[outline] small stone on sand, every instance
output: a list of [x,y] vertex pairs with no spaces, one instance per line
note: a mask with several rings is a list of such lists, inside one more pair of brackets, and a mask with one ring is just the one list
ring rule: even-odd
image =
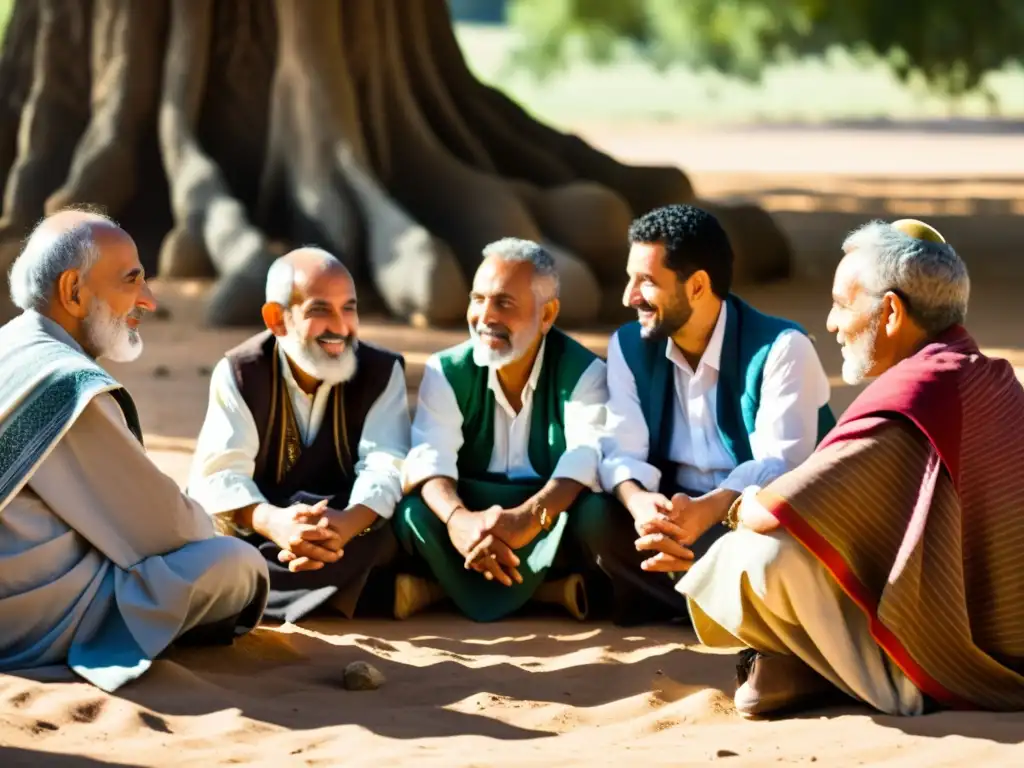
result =
[[358,691],[365,690],[376,690],[384,684],[385,678],[381,672],[369,663],[362,661],[356,661],[347,665],[344,671],[344,687],[348,690]]
[[153,378],[168,378],[170,374],[170,370],[167,366],[159,365],[154,368],[153,373]]

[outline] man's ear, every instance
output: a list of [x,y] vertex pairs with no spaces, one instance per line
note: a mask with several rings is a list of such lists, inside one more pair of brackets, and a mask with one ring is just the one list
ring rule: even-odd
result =
[[87,301],[79,271],[75,269],[68,269],[59,276],[54,297],[66,312],[76,318],[83,318],[88,314]]
[[885,332],[887,336],[892,337],[896,336],[906,325],[909,320],[905,303],[897,294],[891,292],[887,292],[882,299],[883,303],[882,310],[885,321]]
[[704,270],[697,270],[688,278],[686,291],[688,300],[691,304],[699,300],[710,293],[711,282],[708,273]]
[[554,324],[560,311],[560,301],[556,298],[545,303],[543,308],[541,318],[541,331],[545,334],[549,331]]
[[262,310],[262,314],[266,327],[276,336],[283,336],[287,335],[287,329],[284,320],[284,308],[279,303],[273,302],[268,302],[263,305]]

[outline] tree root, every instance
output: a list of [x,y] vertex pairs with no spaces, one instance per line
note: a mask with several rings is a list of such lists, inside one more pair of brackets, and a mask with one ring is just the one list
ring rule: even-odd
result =
[[261,208],[265,209],[271,200],[278,199],[281,186],[291,207],[290,231],[302,242],[320,242],[341,258],[354,273],[361,271],[362,264],[357,262],[361,228],[358,212],[330,162],[324,162],[333,155],[337,143],[343,141],[358,158],[366,157],[354,98],[339,80],[343,75],[341,68],[341,6],[337,3],[298,3],[293,0],[275,0],[278,30],[278,58],[271,94],[271,118],[266,167],[261,185]]
[[33,81],[33,63],[39,18],[39,5],[35,3],[17,3],[14,7],[6,29],[6,43],[0,53],[0,189],[5,184],[17,154],[17,143],[19,123]]
[[74,148],[88,118],[88,104],[85,97],[88,87],[83,68],[74,66],[86,60],[89,46],[86,37],[90,9],[88,0],[39,0],[39,20],[35,47],[32,85],[21,117],[17,145],[18,153],[7,178],[3,204],[3,216],[0,220],[0,242],[21,237],[33,223],[43,215],[45,200],[65,179]]
[[[142,251],[146,226],[162,238],[158,273],[166,277],[218,277],[206,318],[213,325],[259,324],[267,268],[282,251],[303,244],[317,244],[337,254],[353,271],[364,310],[379,299],[394,316],[435,325],[463,322],[469,283],[487,243],[512,235],[543,242],[554,254],[563,285],[561,323],[574,326],[617,314],[630,218],[658,205],[695,199],[686,177],[677,169],[624,166],[576,137],[538,123],[510,99],[474,79],[458,47],[444,0],[17,0],[0,62],[0,178],[5,182],[0,252],[42,215],[74,203],[98,204],[131,224]],[[708,203],[721,215],[736,251],[740,279],[769,279],[785,272],[788,247],[770,218],[756,207]],[[169,196],[151,176],[157,163],[166,175]]]
[[259,322],[266,273],[274,258],[261,232],[251,225],[243,205],[231,194],[218,167],[199,146],[195,133],[200,104],[203,99],[212,31],[212,0],[171,0],[170,29],[165,61],[159,128],[162,156],[171,188],[171,201],[176,227],[185,231],[166,238],[159,261],[166,274],[186,277],[184,266],[195,266],[197,247],[203,247],[221,277],[208,306],[208,320],[215,325],[255,324]]
[[89,125],[77,146],[66,183],[46,201],[47,213],[59,210],[73,203],[87,202],[101,206],[115,218],[135,193],[138,176],[137,160],[143,132],[152,125],[160,79],[160,72],[166,23],[166,3],[162,0],[148,0],[144,5],[130,0],[93,0],[92,27],[92,111]]

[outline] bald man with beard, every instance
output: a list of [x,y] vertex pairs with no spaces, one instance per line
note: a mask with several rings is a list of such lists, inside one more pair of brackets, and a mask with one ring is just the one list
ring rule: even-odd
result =
[[111,692],[141,674],[175,640],[224,643],[258,624],[268,588],[267,568],[260,557],[244,544],[218,536],[208,516],[150,461],[145,451],[137,413],[129,393],[96,362],[99,358],[129,363],[142,353],[141,319],[156,306],[133,240],[110,219],[93,213],[66,210],[43,221],[31,235],[10,273],[11,296],[23,313],[0,330],[0,570],[0,672],[64,663],[96,686]]
[[212,373],[208,413],[199,437],[187,491],[204,506],[223,532],[241,537],[262,552],[270,568],[271,588],[266,617],[296,623],[319,608],[334,608],[350,619],[357,610],[388,610],[393,579],[383,570],[397,551],[389,520],[401,495],[401,465],[409,448],[410,428],[403,357],[358,340],[359,325],[355,287],[348,269],[331,254],[316,248],[301,248],[279,258],[268,272],[263,316],[267,329],[228,352]]

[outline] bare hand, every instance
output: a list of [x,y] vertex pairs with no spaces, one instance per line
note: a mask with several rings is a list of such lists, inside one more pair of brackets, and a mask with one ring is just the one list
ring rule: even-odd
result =
[[657,533],[665,534],[686,547],[692,546],[698,539],[718,521],[718,504],[708,496],[692,499],[683,493],[676,493],[671,500],[671,512],[666,515],[652,518],[635,526],[640,537]]
[[514,569],[519,563],[518,559],[505,544],[490,532],[497,524],[500,517],[504,511],[500,506],[495,505],[479,512],[472,512],[459,508],[448,521],[448,531],[450,540],[455,548],[465,560],[465,567],[480,571],[488,580],[497,579],[500,583],[510,586],[514,577],[521,581],[518,571],[513,574],[504,568]]
[[484,538],[497,522],[503,510],[500,506],[494,505],[486,509],[478,512],[472,512],[462,508],[457,509],[448,521],[447,528],[450,542],[464,559],[480,541]]
[[663,572],[676,572],[685,571],[689,569],[694,559],[694,555],[691,550],[683,546],[673,537],[663,533],[653,533],[640,537],[635,543],[637,551],[655,553],[641,563],[641,568],[646,571]]
[[543,529],[535,516],[529,508],[518,508],[511,509],[502,509],[495,523],[487,532],[491,534],[513,550],[518,550],[530,544],[540,533]]
[[496,579],[505,586],[511,586],[513,582],[521,584],[523,579],[517,567],[521,562],[509,546],[492,534],[488,534],[479,542],[467,556],[464,564],[465,568],[475,570],[483,574],[484,578],[490,581]]
[[341,540],[329,526],[325,514],[327,501],[323,500],[314,505],[296,504],[286,508],[274,508],[266,510],[261,532],[280,548],[279,562],[287,563],[290,571],[313,570],[322,568],[324,564],[336,562],[343,554]]
[[633,494],[629,500],[629,511],[634,520],[634,526],[638,535],[644,535],[642,528],[653,520],[672,521],[673,504],[664,494],[642,491]]

